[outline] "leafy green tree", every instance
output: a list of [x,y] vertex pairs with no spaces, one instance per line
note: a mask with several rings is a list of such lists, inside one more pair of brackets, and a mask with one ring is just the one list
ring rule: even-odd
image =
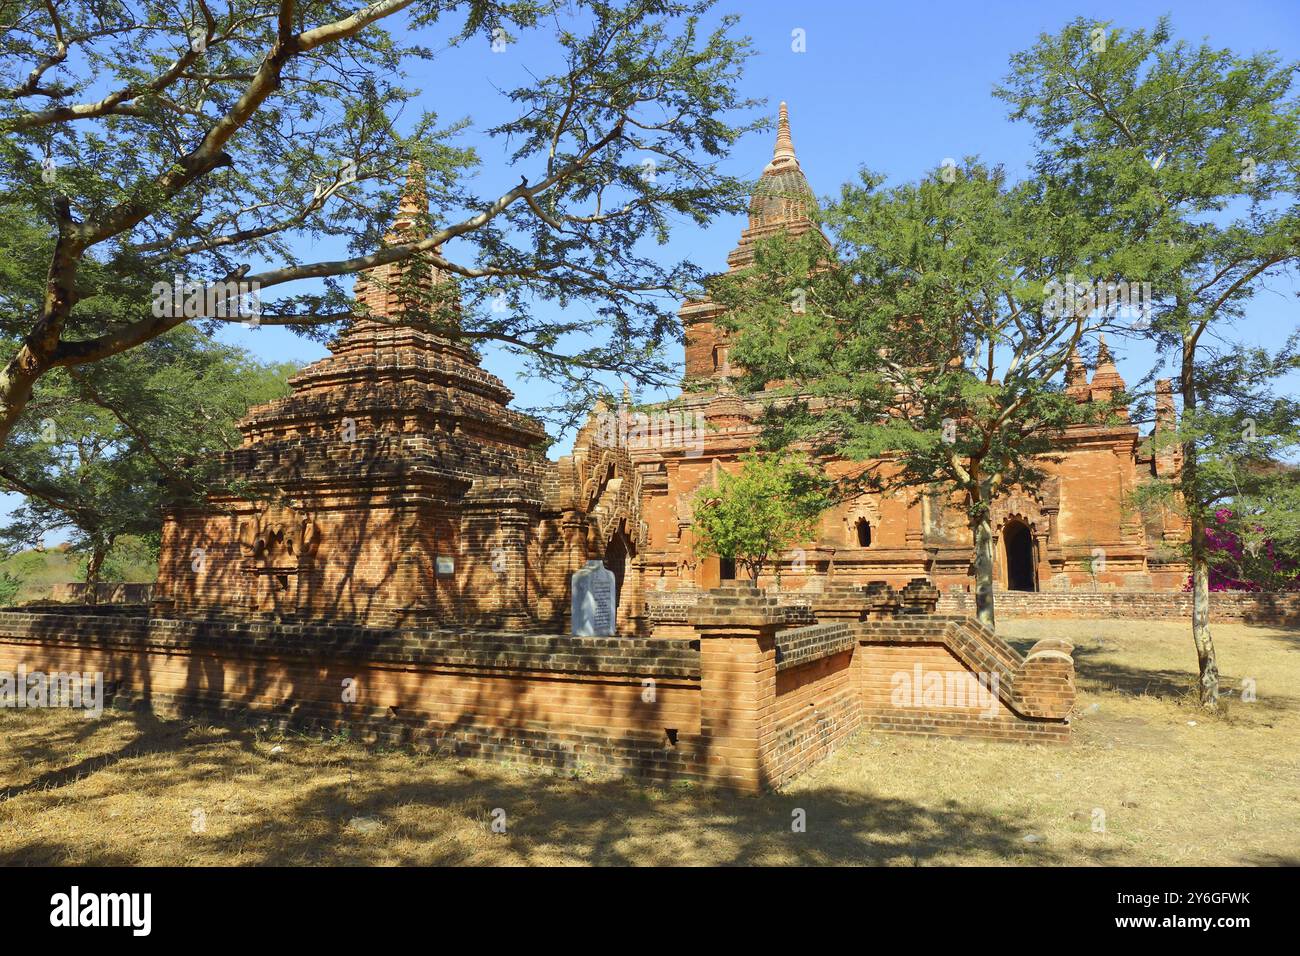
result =
[[697,556],[732,557],[746,569],[755,585],[764,566],[782,551],[813,536],[819,516],[829,505],[828,484],[822,473],[799,456],[750,454],[742,459],[742,468],[737,472],[720,472],[716,483],[702,487],[695,495],[693,529]]
[[880,177],[866,173],[823,212],[838,241],[830,251],[816,232],[795,241],[780,235],[761,244],[753,268],[717,280],[712,295],[731,310],[723,322],[737,334],[732,353],[748,390],[767,388],[766,439],[776,447],[799,446],[858,465],[842,479],[840,494],[899,489],[959,498],[972,536],[978,617],[994,627],[991,504],[1002,492],[1041,481],[1043,463],[1060,431],[1071,424],[1101,420],[1114,411],[1111,403],[1078,403],[1062,386],[1067,365],[1118,315],[1054,302],[1049,283],[1068,274],[1089,229],[1050,184],[1037,179],[1009,187],[1002,172],[969,160],[942,168],[921,181],[883,190]]
[[287,394],[291,365],[262,365],[239,349],[215,343],[193,327],[180,327],[138,348],[83,370],[61,370],[42,378],[0,461],[0,489],[20,493],[26,499],[0,531],[0,542],[9,550],[38,545],[50,532],[69,532],[74,550],[86,554],[85,577],[88,583],[98,582],[115,545],[129,535],[142,539],[146,547],[156,547],[164,499],[199,498],[204,491],[213,453],[238,446],[240,436],[235,424],[251,406]]
[[[256,320],[328,339],[351,308],[339,277],[388,263],[409,261],[460,279],[463,308],[420,319],[442,332],[519,351],[532,372],[563,380],[577,402],[603,370],[652,384],[676,377],[659,346],[678,333],[669,305],[699,274],[688,262],[663,266],[648,254],[678,216],[702,223],[743,203],[741,184],[719,172],[716,162],[752,123],[732,125],[733,116],[758,104],[736,97],[736,82],[749,50],[730,16],[705,30],[711,0],[382,0],[360,7],[331,0],[236,0],[175,5],[159,0],[58,0],[42,4],[7,4],[0,44],[0,202],[39,211],[47,253],[12,266],[41,292],[24,310],[0,314],[0,442],[10,434],[40,379],[55,370],[83,368],[140,345],[182,324],[248,320],[231,312],[241,291],[287,293],[262,305]],[[481,170],[477,154],[454,141],[469,119],[441,123],[434,112],[402,115],[415,96],[406,72],[434,58],[436,47],[477,43],[505,53],[524,30],[549,33],[564,66],[506,94],[517,117],[490,130],[511,148],[505,168]],[[411,162],[425,171],[431,210],[411,212],[419,228],[383,241]],[[166,308],[155,285],[196,282],[213,300],[196,316]],[[349,255],[314,262],[299,253],[329,239],[347,239]],[[567,305],[578,298],[590,304],[581,319],[555,319],[538,301]],[[482,194],[474,183],[499,184]]]
[[6,571],[0,571],[0,607],[9,606],[15,603],[16,597],[22,585],[22,579]]
[[1219,674],[1209,621],[1209,568],[1206,533],[1211,504],[1222,494],[1225,463],[1254,458],[1254,453],[1236,453],[1231,435],[1246,426],[1225,420],[1219,388],[1243,381],[1237,373],[1219,374],[1237,350],[1225,334],[1265,282],[1300,262],[1300,101],[1293,86],[1297,66],[1266,53],[1243,56],[1228,50],[1176,40],[1166,18],[1150,30],[1126,31],[1081,18],[1012,59],[1012,71],[999,93],[1010,105],[1013,117],[1031,122],[1039,138],[1037,169],[1075,198],[1076,211],[1099,226],[1090,254],[1093,270],[1150,282],[1156,302],[1148,325],[1140,329],[1175,367],[1185,424],[1181,431],[1183,463],[1178,492],[1188,504],[1193,601],[1192,631],[1197,653],[1201,702],[1217,706]]

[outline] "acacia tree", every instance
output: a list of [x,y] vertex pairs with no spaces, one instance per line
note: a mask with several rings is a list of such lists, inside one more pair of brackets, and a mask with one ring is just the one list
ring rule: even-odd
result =
[[821,514],[831,502],[827,480],[800,456],[788,454],[772,455],[752,454],[742,458],[742,468],[737,473],[721,472],[715,483],[707,484],[696,493],[693,508],[694,548],[697,556],[719,556],[733,558],[748,571],[751,581],[756,584],[763,569],[772,558],[783,550],[811,537]]
[[991,504],[1008,489],[1039,483],[1055,438],[1071,423],[1102,421],[1121,400],[1081,404],[1065,392],[1062,380],[1071,356],[1083,354],[1096,334],[1121,317],[1117,310],[1094,306],[1086,296],[1069,305],[1049,287],[1070,274],[1077,247],[1090,233],[1060,195],[1039,179],[1008,187],[1002,172],[969,160],[941,169],[919,182],[882,190],[880,177],[864,172],[823,214],[838,240],[831,251],[815,231],[796,241],[779,235],[761,244],[753,268],[717,280],[712,294],[731,311],[722,321],[738,336],[731,353],[749,389],[766,389],[765,439],[775,447],[797,446],[860,465],[841,479],[840,496],[873,491],[933,492],[961,501],[972,537],[978,618],[994,627]]
[[[204,283],[222,299],[236,282],[262,292],[311,279],[315,284],[265,305],[257,321],[327,338],[350,310],[339,278],[369,267],[413,259],[463,280],[457,334],[472,342],[496,342],[521,353],[532,371],[568,381],[575,395],[602,369],[653,385],[672,376],[657,348],[677,330],[668,306],[697,275],[689,264],[657,265],[644,245],[666,241],[671,217],[684,214],[699,223],[742,202],[740,184],[719,173],[716,162],[743,131],[730,118],[755,103],[736,98],[735,85],[749,46],[727,16],[710,32],[701,26],[712,0],[377,0],[359,9],[335,0],[233,0],[218,7],[203,0],[51,0],[42,4],[3,3],[0,61],[0,201],[37,211],[53,239],[48,260],[25,264],[43,282],[40,299],[19,313],[0,315],[0,440],[9,435],[39,380],[53,369],[86,366],[144,343],[196,316],[153,313],[151,289],[159,280]],[[435,112],[400,116],[417,94],[403,85],[407,67],[433,58],[431,49],[405,38],[426,29],[449,44],[490,43],[503,50],[523,30],[549,30],[565,67],[508,93],[518,117],[489,131],[512,145],[508,170],[488,170],[482,179],[502,184],[486,195],[470,189],[479,158],[453,141],[468,119],[441,125]],[[428,180],[430,211],[415,213],[422,227],[384,246],[384,230],[411,161],[420,163]],[[86,292],[87,272],[106,273],[134,297],[130,312],[103,312]],[[529,305],[541,299],[565,304],[580,297],[593,305],[580,321],[540,318]],[[347,258],[305,261],[299,251],[330,237],[348,239]]]
[[85,580],[92,585],[98,581],[106,559],[120,539],[130,535],[156,544],[161,527],[163,501],[200,498],[209,480],[215,454],[239,446],[237,423],[251,405],[286,395],[291,364],[263,365],[238,348],[217,344],[192,327],[180,327],[135,349],[84,369],[59,369],[42,378],[0,461],[0,490],[22,493],[24,501],[0,530],[0,551],[38,546],[50,532],[70,532],[72,549],[86,556]]
[[1227,449],[1214,435],[1246,427],[1223,422],[1219,410],[1201,411],[1229,394],[1218,391],[1235,377],[1218,375],[1238,350],[1223,335],[1269,278],[1294,268],[1300,257],[1300,103],[1292,84],[1297,67],[1269,54],[1241,56],[1227,50],[1175,40],[1167,18],[1150,30],[1124,31],[1081,18],[1012,59],[1012,72],[999,93],[1011,106],[1013,118],[1030,121],[1039,138],[1037,167],[1075,197],[1078,211],[1100,226],[1090,256],[1096,270],[1118,270],[1151,283],[1156,301],[1145,333],[1176,370],[1185,426],[1181,431],[1183,465],[1177,491],[1188,504],[1194,639],[1202,704],[1217,705],[1219,674],[1209,621],[1208,503],[1219,497],[1221,484],[1214,458]]

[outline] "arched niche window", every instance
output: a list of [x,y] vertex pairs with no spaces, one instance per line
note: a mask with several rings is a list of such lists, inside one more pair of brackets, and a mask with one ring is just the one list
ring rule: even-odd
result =
[[712,351],[713,367],[715,371],[728,371],[728,352],[729,346],[725,344],[715,344]]
[[855,525],[856,539],[859,547],[869,547],[872,542],[872,529],[869,521],[865,518],[859,518]]

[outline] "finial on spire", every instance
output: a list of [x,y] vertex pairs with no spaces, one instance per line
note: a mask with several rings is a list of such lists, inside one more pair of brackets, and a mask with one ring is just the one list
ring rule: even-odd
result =
[[777,137],[772,161],[766,167],[765,172],[786,167],[792,165],[796,170],[799,166],[795,152],[790,131],[787,105],[783,100],[779,106],[778,129]]
[[1112,362],[1112,357],[1109,349],[1106,344],[1104,332],[1100,332],[1098,336],[1098,366]]
[[428,210],[428,201],[426,177],[423,165],[419,160],[412,160],[409,164],[406,182],[401,197],[398,211],[403,214],[425,214]]

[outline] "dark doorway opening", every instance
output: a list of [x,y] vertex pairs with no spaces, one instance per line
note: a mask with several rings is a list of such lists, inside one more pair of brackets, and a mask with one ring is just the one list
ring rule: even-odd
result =
[[720,580],[736,580],[736,562],[734,558],[730,557],[719,557],[719,576]]
[[856,523],[856,534],[859,547],[870,547],[872,539],[872,531],[870,523],[864,518],[860,518]]
[[1034,570],[1033,547],[1032,537],[1027,526],[1019,522],[1009,522],[1004,526],[1003,535],[1007,573],[1007,590],[1032,592],[1036,590]]
[[615,533],[608,544],[603,560],[606,568],[615,574],[615,610],[621,602],[622,589],[625,576],[628,552],[623,533]]

